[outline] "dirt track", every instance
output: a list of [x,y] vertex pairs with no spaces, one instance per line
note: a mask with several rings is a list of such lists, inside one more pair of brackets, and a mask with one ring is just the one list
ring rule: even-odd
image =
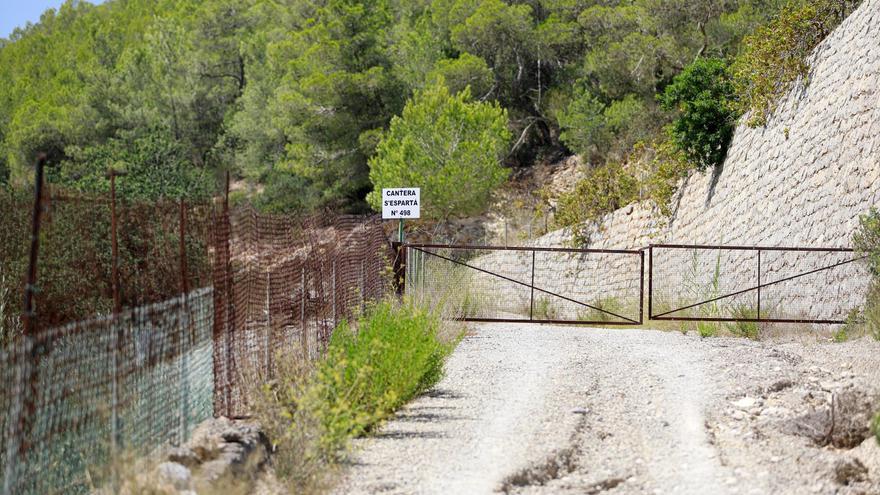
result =
[[338,493],[647,493],[715,494],[738,493],[880,493],[880,449],[866,431],[867,410],[878,405],[877,393],[880,388],[880,343],[866,339],[844,344],[759,342],[737,339],[704,339],[675,332],[617,330],[499,324],[478,326],[462,343],[447,365],[447,375],[435,389],[407,406],[374,437],[357,441],[348,472],[337,488]]

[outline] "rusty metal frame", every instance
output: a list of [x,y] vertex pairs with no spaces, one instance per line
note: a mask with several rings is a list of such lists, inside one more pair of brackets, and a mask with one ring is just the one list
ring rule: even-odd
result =
[[[418,251],[504,280],[531,289],[529,318],[462,318],[458,321],[475,322],[534,323],[555,324],[638,326],[643,324],[644,289],[644,279],[645,267],[644,250],[590,249],[534,247],[485,246],[436,244],[424,244],[415,243],[401,245],[400,249],[403,254],[398,257],[404,260],[410,258],[407,254],[410,249]],[[535,286],[534,280],[535,272],[535,258],[537,252],[569,253],[580,254],[615,254],[639,256],[639,311],[638,320],[621,315]],[[475,250],[480,251],[516,251],[532,253],[531,276],[531,283],[527,283],[510,278],[434,252],[427,249]],[[627,321],[602,321],[555,319],[536,319],[532,317],[534,309],[534,297],[535,291],[547,294],[569,302],[601,312]]]
[[[766,323],[836,324],[845,324],[846,320],[797,318],[767,318],[761,317],[761,289],[823,271],[830,270],[843,265],[865,259],[868,256],[861,256],[768,282],[761,282],[761,253],[774,251],[779,252],[788,252],[855,253],[852,248],[790,247],[746,246],[737,246],[686,244],[651,244],[647,249],[649,253],[648,290],[648,320],[665,321],[745,322]],[[653,311],[653,281],[654,255],[653,251],[655,247],[663,249],[694,249],[728,251],[757,251],[757,276],[756,285],[689,305],[674,309],[655,315]],[[757,296],[757,318],[715,317],[698,317],[670,316],[670,314],[746,293],[756,290]]]

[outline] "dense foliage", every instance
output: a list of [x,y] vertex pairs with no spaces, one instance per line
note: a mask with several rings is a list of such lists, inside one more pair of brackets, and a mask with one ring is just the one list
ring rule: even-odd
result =
[[422,207],[426,218],[445,220],[453,214],[466,215],[480,212],[488,202],[491,191],[505,180],[508,171],[500,166],[499,158],[506,150],[510,135],[506,127],[506,113],[496,104],[470,101],[469,88],[452,96],[444,85],[438,85],[418,92],[403,110],[402,116],[393,118],[388,132],[381,139],[375,155],[370,161],[370,178],[376,189],[368,195],[368,201],[374,208],[381,210],[381,188],[405,185],[422,188]]
[[669,127],[669,133],[672,141],[697,168],[701,169],[722,164],[725,158],[727,149],[733,134],[737,114],[732,107],[733,93],[733,86],[727,75],[725,61],[718,59],[699,59],[683,70],[664,91],[659,98],[664,109],[677,111],[677,116]]
[[[328,204],[354,209],[363,208],[370,188],[368,162],[393,116],[399,114],[410,96],[441,78],[453,94],[469,85],[474,98],[505,107],[513,137],[507,165],[526,165],[539,155],[564,151],[558,118],[570,124],[562,130],[576,137],[582,111],[594,111],[587,101],[603,105],[597,139],[572,137],[573,152],[593,145],[602,151],[621,148],[616,141],[633,142],[655,126],[655,93],[699,53],[727,54],[745,34],[776,10],[775,0],[704,1],[674,3],[643,0],[605,4],[579,0],[422,0],[410,3],[393,0],[182,0],[111,0],[99,6],[68,0],[58,11],[47,11],[38,24],[16,31],[0,50],[0,174],[19,182],[27,180],[30,161],[37,150],[47,151],[56,170],[52,180],[88,190],[104,188],[103,170],[111,166],[141,170],[127,180],[168,185],[168,190],[136,185],[140,195],[199,193],[213,183],[215,169],[231,169],[268,197],[262,201],[275,209]],[[155,163],[167,164],[173,172],[153,171]]]
[[740,113],[750,113],[748,124],[755,127],[764,125],[775,107],[779,97],[787,91],[796,80],[807,78],[809,69],[808,57],[815,47],[859,5],[860,0],[816,0],[808,2],[793,2],[787,5],[772,22],[745,38],[741,54],[731,68],[738,98],[738,109]]
[[[705,58],[734,59],[743,37],[772,20],[787,0],[612,0],[180,0],[109,0],[98,7],[80,0],[67,0],[58,10],[48,10],[39,21],[0,41],[0,182],[27,183],[33,156],[39,150],[49,154],[54,182],[89,191],[107,189],[104,171],[111,166],[129,171],[127,193],[141,197],[202,195],[214,189],[220,170],[247,180],[249,194],[259,194],[258,203],[273,211],[329,206],[352,210],[366,209],[371,185],[369,163],[393,117],[400,114],[412,96],[442,80],[452,95],[469,87],[473,99],[503,107],[512,138],[504,155],[505,166],[528,166],[536,159],[554,159],[571,152],[581,153],[594,165],[609,161],[628,162],[635,144],[655,141],[678,115],[679,103],[663,108],[657,98],[691,62]],[[745,61],[734,65],[738,89],[752,99],[742,104],[763,111],[762,95],[779,92],[765,85],[779,75],[790,80],[790,60],[798,60],[851,9],[851,0],[793,1],[773,27],[748,39]],[[699,110],[687,125],[706,138],[725,134],[697,129],[714,115]],[[688,151],[705,155],[720,143],[708,142]],[[801,8],[816,14],[790,17]]]
[[[779,99],[797,79],[807,77],[809,66],[807,58],[814,48],[859,4],[858,0],[823,0],[812,2],[792,0],[765,24],[758,22],[760,12],[775,12],[778,6],[750,4],[750,30],[756,23],[759,27],[739,45],[730,37],[727,43],[710,50],[713,30],[703,30],[704,42],[693,61],[654,84],[658,109],[649,100],[633,98],[631,94],[609,103],[588,90],[577,90],[569,106],[558,114],[562,140],[592,161],[624,161],[627,181],[635,179],[639,185],[639,198],[652,200],[662,213],[668,215],[673,209],[672,201],[680,180],[694,169],[701,170],[724,163],[738,118],[748,112],[750,126],[763,125]],[[578,201],[565,195],[560,200],[557,221],[562,225],[577,227],[572,223],[598,219],[612,210],[608,208],[596,208],[592,201]],[[734,15],[722,14],[717,22],[739,24],[744,18]],[[576,190],[591,191],[602,185],[578,184]],[[590,175],[582,181],[595,180]]]

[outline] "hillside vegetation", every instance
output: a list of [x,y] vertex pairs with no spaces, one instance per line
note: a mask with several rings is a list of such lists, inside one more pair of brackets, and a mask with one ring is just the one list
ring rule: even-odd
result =
[[[215,192],[218,172],[228,170],[245,179],[258,204],[273,211],[327,207],[355,211],[368,209],[367,195],[374,188],[407,178],[460,194],[457,185],[480,182],[464,209],[471,213],[486,204],[488,191],[507,175],[503,167],[524,166],[577,153],[599,170],[606,184],[624,172],[642,184],[633,188],[628,179],[612,188],[622,196],[578,210],[581,198],[592,194],[588,185],[568,201],[571,223],[631,200],[636,189],[661,203],[686,169],[710,166],[721,161],[737,115],[751,110],[756,125],[772,110],[773,95],[804,72],[803,57],[856,5],[852,1],[714,0],[405,0],[110,0],[100,6],[69,0],[60,9],[47,11],[38,23],[15,31],[9,40],[0,40],[0,183],[27,184],[34,153],[47,152],[51,163],[49,181],[89,193],[107,190],[106,169],[113,166],[130,172],[120,186],[123,195],[148,199],[163,196],[203,197]],[[437,197],[438,215],[446,216],[457,203]],[[427,123],[442,115],[441,132],[433,133]],[[623,163],[648,163],[641,172]],[[416,173],[403,170],[409,162],[419,166]]]

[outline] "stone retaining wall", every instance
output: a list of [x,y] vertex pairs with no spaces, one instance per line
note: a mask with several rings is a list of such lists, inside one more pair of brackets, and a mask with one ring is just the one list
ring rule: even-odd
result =
[[[867,0],[816,49],[812,57],[810,83],[793,88],[764,127],[754,129],[739,124],[723,167],[692,175],[682,183],[671,218],[663,219],[646,204],[629,205],[606,216],[590,234],[590,248],[639,248],[654,243],[669,243],[783,246],[848,247],[860,216],[880,200],[880,28],[880,0]],[[801,286],[781,291],[774,303],[783,307],[798,307],[816,314],[844,316],[848,309],[860,304],[868,281],[865,269],[852,266],[800,280]],[[578,257],[561,266],[546,266],[550,287],[558,292],[575,293],[583,288],[581,275],[592,268]],[[767,266],[766,276],[773,278],[839,258],[806,253],[789,256]],[[754,280],[752,260],[730,263],[727,287],[740,287]],[[480,265],[495,271],[515,271],[523,262],[505,253],[499,253],[479,260]],[[535,246],[560,246],[569,244],[570,233],[562,229],[536,240]],[[624,283],[614,269],[601,278],[613,286]],[[667,268],[669,274],[684,282],[683,266]],[[715,257],[700,255],[708,269],[697,271],[710,274]],[[559,276],[560,270],[576,276]]]

